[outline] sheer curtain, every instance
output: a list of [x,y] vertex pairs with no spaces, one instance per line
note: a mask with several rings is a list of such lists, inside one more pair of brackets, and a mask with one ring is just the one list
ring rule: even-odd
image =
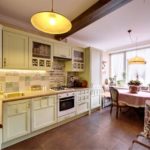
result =
[[117,54],[112,54],[111,57],[111,77],[112,77],[116,76],[116,80],[123,80],[123,74],[125,69],[124,68],[124,53],[121,53]]
[[[116,80],[123,80],[123,73],[126,73],[126,82],[130,82],[128,81],[137,79],[137,75],[138,77],[138,79],[145,85],[146,85],[150,84],[150,48],[143,48],[145,49],[130,51],[122,53],[114,54],[111,55],[111,77],[112,77],[116,76]],[[141,64],[128,64],[128,60],[136,56],[142,57],[146,60],[146,64],[145,65]],[[126,64],[124,67],[124,63]],[[127,59],[124,59],[125,58]]]
[[[127,81],[128,81],[132,80],[137,79],[137,75],[138,77],[138,79],[144,84],[146,85],[150,83],[150,48],[146,48],[148,49],[137,50],[137,51],[126,52],[126,65]],[[146,64],[145,65],[141,64],[128,64],[128,60],[136,56],[136,55],[142,57],[146,60]]]

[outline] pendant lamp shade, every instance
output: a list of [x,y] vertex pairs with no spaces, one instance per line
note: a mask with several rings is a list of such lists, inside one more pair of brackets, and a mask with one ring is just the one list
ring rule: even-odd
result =
[[68,32],[70,29],[71,31],[72,25],[69,19],[68,19],[64,16],[60,14],[53,11],[53,0],[52,1],[52,11],[45,11],[39,12],[35,14],[31,17],[31,22],[34,27],[39,30],[46,33],[53,34],[62,34]]
[[128,64],[146,64],[146,62],[144,58],[137,56],[134,57],[130,59],[129,58]]
[[[128,64],[146,64],[146,63],[145,59],[139,56],[138,57],[136,53],[136,56],[128,60]],[[131,34],[132,30],[130,28],[128,31],[131,41],[133,41]],[[136,47],[137,45],[137,39],[136,41]],[[136,52],[137,54],[137,51]]]

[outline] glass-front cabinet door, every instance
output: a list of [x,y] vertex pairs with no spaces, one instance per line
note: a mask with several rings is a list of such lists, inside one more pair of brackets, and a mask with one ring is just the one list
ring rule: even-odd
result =
[[51,43],[48,41],[35,38],[30,38],[29,41],[29,54],[30,60],[29,58],[30,62],[29,65],[31,69],[32,69],[36,68],[34,69],[50,70],[52,66],[53,57],[52,53],[53,47],[52,43]]
[[82,72],[84,71],[85,67],[85,50],[83,48],[77,47],[72,47],[72,60],[70,61],[66,61],[65,66],[66,66],[65,70],[67,71]]
[[73,52],[73,70],[78,71],[83,71],[84,69],[84,64],[85,66],[84,61],[84,50],[82,49],[75,49],[74,47]]

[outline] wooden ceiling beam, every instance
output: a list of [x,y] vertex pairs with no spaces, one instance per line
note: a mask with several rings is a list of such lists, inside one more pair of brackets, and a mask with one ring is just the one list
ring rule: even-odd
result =
[[55,39],[60,40],[62,40],[76,32],[92,23],[101,18],[117,9],[130,2],[134,0],[99,0],[99,1],[89,8],[84,12],[73,20],[72,23],[72,29],[68,32],[64,34],[58,35],[55,36]]

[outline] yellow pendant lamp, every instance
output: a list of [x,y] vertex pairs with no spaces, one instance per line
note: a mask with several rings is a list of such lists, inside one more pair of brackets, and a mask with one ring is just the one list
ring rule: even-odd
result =
[[71,31],[72,25],[69,19],[68,19],[64,16],[60,14],[53,11],[53,0],[52,1],[52,10],[50,11],[45,11],[39,12],[35,14],[31,17],[31,22],[34,27],[39,30],[46,33],[53,34],[62,34],[68,32],[70,29]]
[[[136,56],[128,60],[128,64],[146,64],[146,63],[145,59],[136,55]],[[131,35],[132,30],[128,30],[128,31],[131,41],[133,41]]]
[[128,64],[146,64],[146,62],[144,58],[137,56],[134,57],[130,59],[129,58]]

